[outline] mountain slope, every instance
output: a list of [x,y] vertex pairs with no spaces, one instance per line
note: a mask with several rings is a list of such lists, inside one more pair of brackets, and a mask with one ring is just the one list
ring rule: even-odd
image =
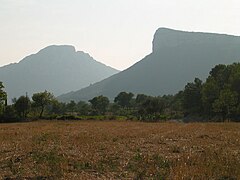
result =
[[18,97],[25,94],[27,92],[30,97],[33,93],[42,91],[47,90],[53,93],[57,96],[63,93],[79,89],[87,86],[93,83],[97,82],[114,74],[118,72],[118,71],[99,62],[93,59],[89,54],[82,52],[77,52],[73,46],[57,46],[53,45],[45,48],[39,51],[38,53],[28,56],[18,63],[8,65],[0,68],[0,81],[3,82],[7,92],[10,101],[13,97]]
[[238,61],[240,60],[240,37],[227,35],[207,33],[191,32],[184,32],[165,28],[161,28],[156,31],[154,36],[152,53],[128,69],[110,77],[102,81],[81,90],[62,95],[58,98],[62,101],[68,101],[73,100],[77,101],[82,100],[88,100],[97,95],[105,95],[112,99],[121,91],[126,91],[136,93],[134,94],[142,93],[155,96],[166,94],[172,94],[184,88],[184,86],[187,82],[191,81],[196,77],[203,79],[207,78],[208,73],[213,66],[222,63],[227,64]]

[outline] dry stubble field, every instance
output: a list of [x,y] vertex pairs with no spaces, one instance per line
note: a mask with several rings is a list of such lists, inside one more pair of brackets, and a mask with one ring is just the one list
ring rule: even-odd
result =
[[36,122],[7,124],[0,124],[0,179],[111,179],[217,179],[221,180],[230,179],[240,179],[240,124],[232,123],[194,123],[190,124],[178,123],[152,123],[109,121],[40,121]]

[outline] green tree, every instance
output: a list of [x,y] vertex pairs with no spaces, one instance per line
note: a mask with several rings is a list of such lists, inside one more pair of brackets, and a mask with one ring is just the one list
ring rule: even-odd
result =
[[201,93],[203,106],[203,111],[206,116],[211,117],[215,115],[215,112],[213,110],[213,103],[218,99],[220,92],[220,88],[217,83],[215,79],[213,77],[209,77],[205,83],[203,85]]
[[[218,114],[222,114],[223,118],[230,118],[229,116],[234,117],[232,110],[234,109],[239,109],[237,108],[240,102],[240,64],[238,63],[233,63],[235,64],[227,65],[216,65],[211,71],[209,76],[206,81],[203,85],[201,95],[202,93],[202,100],[204,109],[204,113],[208,115],[209,117],[213,117],[217,115]],[[238,111],[236,110],[235,113],[236,118],[238,115]],[[229,108],[229,112],[227,114],[227,112],[228,107]],[[232,99],[233,96],[236,99]],[[224,117],[224,116],[228,116],[228,117]]]
[[186,115],[193,114],[199,114],[201,112],[202,106],[201,98],[202,82],[200,79],[196,78],[195,79],[193,83],[188,83],[185,87],[184,91],[183,92],[183,107],[186,114]]
[[223,89],[220,93],[220,95],[218,99],[213,103],[213,109],[216,113],[220,113],[222,117],[223,120],[230,119],[232,114],[237,111],[238,95],[236,92],[232,91],[229,89]]
[[110,102],[108,98],[101,95],[102,96],[95,97],[92,99],[88,101],[91,103],[92,107],[95,112],[96,113],[101,115],[105,114],[108,106]]
[[143,103],[150,97],[144,94],[138,94],[136,98],[136,103],[139,105],[143,104]]
[[16,100],[14,104],[15,109],[20,118],[26,119],[31,107],[31,103],[30,99],[26,96],[22,96],[17,99]]
[[121,106],[121,107],[126,108],[130,107],[132,99],[133,99],[134,95],[134,94],[130,92],[131,93],[124,92],[120,92],[117,96],[116,98],[115,96],[114,102]]
[[121,108],[118,104],[114,103],[111,103],[109,106],[109,111],[114,115],[121,115],[122,111],[121,113]]
[[72,115],[76,110],[77,103],[76,105],[75,101],[71,100],[66,106],[68,112],[71,112]]
[[231,65],[229,65],[230,70],[231,68],[231,73],[229,77],[229,83],[230,87],[233,91],[238,92],[239,97],[240,95],[240,63],[235,63]]
[[143,115],[143,118],[146,118],[146,120],[157,120],[165,108],[165,104],[162,98],[160,97],[148,97],[148,99],[143,103],[141,105],[138,112],[141,116],[140,118],[141,120]]
[[76,108],[78,109],[76,109],[79,114],[82,115],[89,115],[89,113],[91,110],[91,108],[89,104],[83,101],[79,101],[77,104]]
[[39,107],[40,108],[40,112],[39,116],[41,119],[44,112],[45,107],[50,104],[51,104],[52,100],[53,102],[54,96],[49,92],[46,91],[42,92],[33,94],[32,99],[34,103],[35,108],[36,107]]
[[48,112],[51,114],[64,114],[66,110],[66,104],[58,101],[57,99],[53,98],[50,105],[45,107],[48,107]]
[[12,105],[10,105],[6,106],[4,112],[2,122],[14,122],[18,120],[18,115],[15,108],[14,104]]
[[231,72],[230,68],[231,70],[230,66],[225,65],[221,64],[217,65],[213,68],[212,69],[209,74],[210,74],[210,78],[211,76],[217,83],[220,88],[223,89],[229,78]]
[[4,90],[3,91],[4,87],[2,83],[1,81],[0,83],[0,116],[3,112],[5,104],[6,106],[7,98],[7,94]]
[[179,113],[183,111],[182,107],[183,105],[182,106],[183,102],[183,91],[179,91],[178,93],[174,95],[173,100],[171,103],[170,107],[172,111],[178,112]]

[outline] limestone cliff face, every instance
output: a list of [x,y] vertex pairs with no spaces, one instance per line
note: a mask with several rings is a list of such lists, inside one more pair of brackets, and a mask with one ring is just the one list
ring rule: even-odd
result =
[[176,30],[165,28],[160,28],[155,32],[152,47],[152,51],[155,53],[159,51],[164,48],[168,48],[180,46],[185,46],[190,44],[193,45],[197,45],[206,44],[220,46],[223,44],[235,45],[239,44],[239,37],[235,36],[220,34],[209,33],[195,32],[188,32]]

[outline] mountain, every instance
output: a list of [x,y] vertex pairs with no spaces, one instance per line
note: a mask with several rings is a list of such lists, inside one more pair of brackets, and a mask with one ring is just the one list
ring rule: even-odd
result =
[[8,94],[8,99],[10,100],[15,97],[18,97],[27,93],[30,97],[33,93],[40,92],[46,90],[52,92],[56,96],[70,91],[77,90],[104,79],[118,72],[118,70],[114,69],[94,60],[89,54],[82,52],[77,52],[73,46],[64,45],[60,46],[53,45],[45,48],[41,50],[37,53],[29,56],[25,58],[18,63],[12,64],[6,66],[0,67],[0,81],[2,81]]
[[68,101],[73,100],[77,101],[82,100],[88,100],[99,95],[104,95],[112,99],[121,91],[132,92],[136,94],[142,93],[155,96],[167,94],[173,94],[183,89],[186,83],[194,80],[195,77],[199,77],[203,80],[208,76],[208,72],[217,64],[221,63],[226,64],[232,63],[240,60],[240,37],[228,35],[196,32],[187,32],[163,28],[159,28],[154,35],[152,53],[148,55],[140,61],[129,68],[100,82],[99,82],[81,90],[62,95],[58,98],[62,101]]

